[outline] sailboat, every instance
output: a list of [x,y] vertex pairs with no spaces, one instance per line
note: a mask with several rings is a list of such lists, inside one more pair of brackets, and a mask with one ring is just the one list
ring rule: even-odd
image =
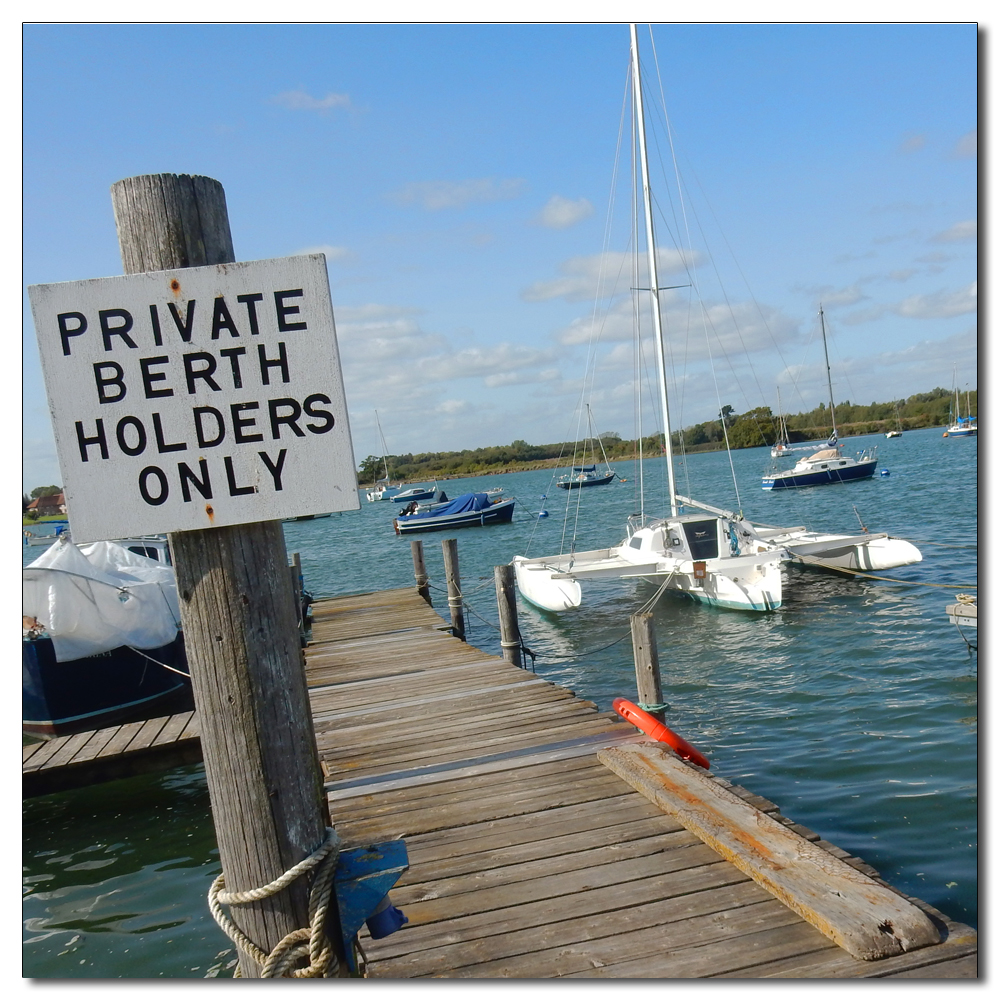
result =
[[[730,512],[677,494],[674,474],[656,252],[636,27],[630,24],[633,113],[641,173],[650,300],[663,424],[670,515],[659,518],[638,514],[627,519],[625,538],[609,548],[531,558],[519,555],[511,558],[518,590],[525,600],[542,609],[558,613],[582,605],[582,580],[639,578],[715,607],[761,612],[775,610],[782,605],[782,563],[794,561],[831,568],[858,569],[886,568],[920,561],[920,552],[908,542],[866,532],[853,536],[814,532],[802,527],[784,528],[753,524],[737,512]],[[683,513],[683,508],[695,509],[698,513]]]
[[788,433],[787,424],[782,411],[780,397],[780,387],[777,391],[778,409],[778,429],[776,442],[771,449],[771,456],[774,458],[785,457],[794,450],[790,445]]
[[385,476],[374,481],[373,488],[366,493],[366,497],[369,502],[375,502],[387,499],[392,499],[400,493],[402,488],[400,484],[392,487],[388,471],[387,460],[387,450],[377,411],[375,410],[375,416],[379,434],[382,451],[382,459]]
[[885,437],[889,439],[902,437],[903,432],[899,413],[898,404],[894,404],[896,425],[895,429],[890,430],[885,433]]
[[797,488],[840,483],[872,478],[877,464],[877,449],[873,447],[866,449],[856,458],[844,455],[838,442],[831,376],[827,346],[824,313],[820,305],[820,317],[828,384],[832,433],[825,447],[798,461],[792,469],[781,471],[772,469],[762,477],[762,488],[767,491],[784,488]]
[[978,436],[977,419],[971,416],[971,408],[968,391],[967,396],[966,418],[961,416],[960,397],[956,378],[955,388],[954,420],[950,421],[944,436],[959,437]]
[[556,482],[557,487],[568,490],[608,484],[617,478],[615,471],[611,468],[607,458],[603,443],[600,438],[595,438],[590,404],[586,404],[588,419],[588,440],[590,447],[590,455],[595,458],[596,454],[592,443],[597,440],[600,446],[604,464],[604,472],[598,472],[596,460],[591,464],[577,465],[573,466],[570,474],[560,477]]

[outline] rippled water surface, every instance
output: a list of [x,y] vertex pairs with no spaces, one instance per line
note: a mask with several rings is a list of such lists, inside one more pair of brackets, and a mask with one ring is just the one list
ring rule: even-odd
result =
[[[953,918],[978,926],[977,660],[943,609],[977,582],[977,440],[943,439],[939,429],[905,433],[901,439],[851,439],[847,451],[878,442],[882,475],[868,482],[771,494],[760,490],[760,473],[771,463],[764,448],[733,453],[740,498],[737,502],[726,454],[697,455],[678,463],[678,491],[765,523],[854,532],[860,525],[910,539],[923,551],[923,563],[879,574],[888,579],[850,579],[805,569],[787,571],[784,607],[768,615],[715,610],[668,593],[653,611],[669,725],[711,757],[714,772],[776,802],[784,814],[874,866],[897,888],[928,901]],[[202,769],[190,768],[27,801],[24,810],[24,975],[31,977],[199,977],[231,974],[232,948],[209,916],[204,895],[219,868]],[[493,568],[517,554],[546,555],[569,546],[575,524],[577,550],[620,542],[626,517],[639,509],[633,465],[619,462],[617,470],[628,482],[568,494],[555,488],[548,470],[442,483],[449,495],[500,484],[519,501],[513,524],[457,531],[469,642],[499,654]],[[641,581],[584,585],[584,608],[557,616],[520,605],[521,627],[539,673],[608,709],[614,696],[635,694],[628,619],[656,590]],[[288,551],[300,553],[307,588],[317,597],[412,585],[411,541],[392,532],[393,504],[363,502],[361,510],[285,526]],[[423,540],[435,607],[447,616],[439,534],[424,534]]]

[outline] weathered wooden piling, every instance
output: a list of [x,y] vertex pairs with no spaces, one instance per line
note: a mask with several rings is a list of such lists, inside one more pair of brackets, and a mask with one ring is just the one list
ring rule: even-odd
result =
[[[269,521],[171,533],[169,542],[176,571],[183,631],[201,729],[201,741],[213,815],[227,891],[246,891],[266,885],[321,846],[329,821],[308,698],[281,522]],[[224,190],[219,181],[199,176],[161,174],[132,177],[114,183],[111,191],[124,269],[129,274],[235,262]],[[287,933],[308,926],[308,881],[300,878],[278,894],[237,908],[232,919],[264,952],[270,952]],[[258,978],[262,969],[248,951],[239,949],[241,975]],[[338,948],[339,933],[330,935]]]
[[293,553],[289,571],[297,626],[300,632],[304,625],[302,604],[303,594],[301,559],[299,552]]
[[411,551],[417,592],[428,604],[432,604],[430,595],[429,580],[424,560],[422,541],[418,540],[411,540]]
[[646,613],[631,615],[630,620],[638,700],[639,705],[661,722],[665,721],[664,709],[656,707],[662,704],[661,682],[657,648],[652,614]]
[[442,546],[450,615],[454,634],[460,639],[465,640],[465,627],[459,568],[457,539],[443,539]]
[[502,655],[504,659],[519,667],[523,666],[521,647],[521,638],[518,625],[513,565],[509,564],[494,567],[494,573],[499,615]]

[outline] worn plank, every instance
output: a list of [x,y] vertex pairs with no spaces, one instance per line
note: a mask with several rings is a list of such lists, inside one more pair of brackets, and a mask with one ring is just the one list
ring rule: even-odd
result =
[[677,819],[799,915],[855,957],[871,960],[938,943],[941,935],[926,914],[899,896],[795,833],[685,763],[671,751],[657,744],[641,743],[599,751],[598,758],[631,785]]

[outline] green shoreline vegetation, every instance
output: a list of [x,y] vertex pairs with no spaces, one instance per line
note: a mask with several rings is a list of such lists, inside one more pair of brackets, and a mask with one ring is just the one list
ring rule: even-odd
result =
[[[458,451],[385,456],[391,481],[416,482],[462,478],[565,466],[573,462],[575,445],[572,441],[537,446],[518,439],[510,444]],[[846,401],[836,405],[835,416],[841,438],[896,430],[896,418],[904,431],[947,425],[953,417],[954,390],[937,389],[901,400],[859,406]],[[760,407],[739,415],[728,405],[722,408],[719,419],[698,424],[672,433],[673,449],[689,454],[724,449],[726,436],[732,449],[774,445],[777,434],[777,417],[769,407]],[[827,407],[822,403],[810,412],[784,416],[791,444],[827,439],[832,430]],[[598,436],[609,461],[634,459],[638,453],[638,441],[624,439],[616,432],[604,432]],[[361,489],[376,482],[383,474],[383,458],[371,454],[358,467],[358,481]],[[67,519],[66,515],[27,516],[28,496],[22,496],[23,526]],[[664,443],[662,433],[642,439],[643,455],[662,453]],[[979,413],[976,389],[960,402],[974,414]],[[60,492],[62,488],[54,485],[33,489],[31,499]]]
[[[534,445],[518,439],[510,444],[458,451],[384,456],[391,481],[412,482],[470,477],[569,465],[573,460],[574,442]],[[903,431],[948,425],[955,392],[937,387],[930,392],[912,395],[906,399],[860,406],[846,401],[835,405],[835,416],[840,438],[895,430],[897,414]],[[689,454],[724,449],[726,435],[732,449],[774,445],[777,435],[777,415],[768,407],[759,407],[739,415],[727,404],[718,418],[671,433],[674,448]],[[810,412],[784,415],[791,444],[828,438],[832,430],[828,408],[822,403]],[[616,432],[604,432],[599,437],[609,461],[632,459],[638,454],[638,442],[624,439]],[[383,458],[372,454],[359,464],[358,480],[361,487],[372,484],[384,476]],[[662,433],[642,439],[642,452],[647,455],[662,452],[664,441]],[[972,413],[978,413],[977,390],[971,390],[967,400]],[[963,413],[967,401],[962,393]]]

